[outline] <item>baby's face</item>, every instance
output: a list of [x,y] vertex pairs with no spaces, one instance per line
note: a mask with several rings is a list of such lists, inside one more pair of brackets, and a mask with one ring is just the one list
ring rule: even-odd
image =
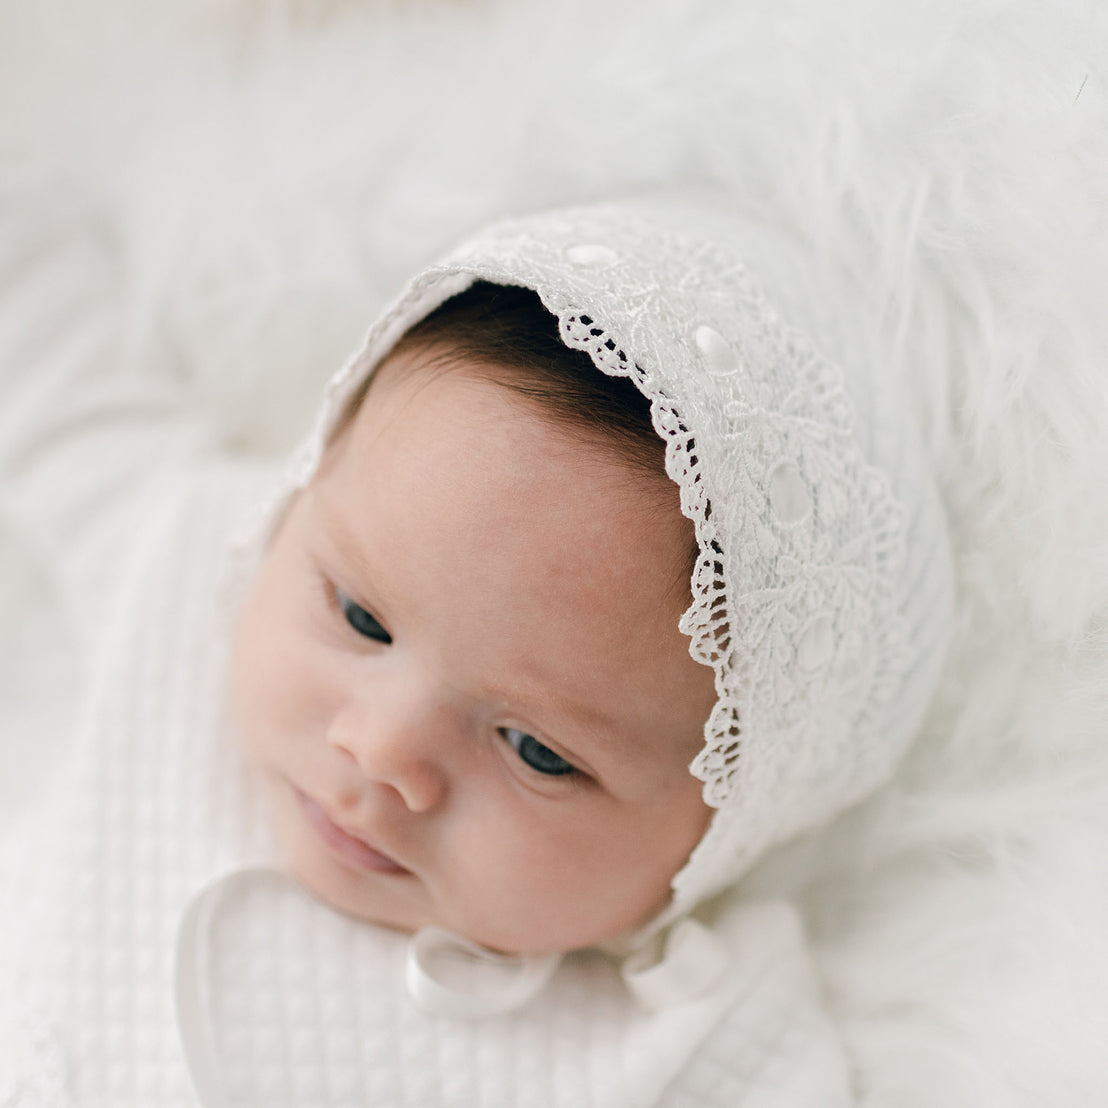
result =
[[644,922],[666,902],[671,879],[702,835],[710,814],[689,771],[714,699],[712,673],[692,660],[676,622],[689,594],[684,569],[691,533],[678,508],[677,488],[634,472],[607,450],[581,441],[509,390],[455,368],[430,373],[413,352],[385,365],[357,414],[328,450],[317,477],[293,500],[253,585],[236,628],[232,678],[236,717],[247,751],[268,780],[276,834],[299,881],[325,901],[357,917],[406,930],[436,923],[500,951],[539,953],[589,946]]

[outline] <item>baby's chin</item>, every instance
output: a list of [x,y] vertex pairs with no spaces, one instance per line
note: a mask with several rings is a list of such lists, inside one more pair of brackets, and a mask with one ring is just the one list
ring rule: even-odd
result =
[[604,928],[599,921],[579,917],[553,921],[549,917],[523,920],[507,906],[475,913],[473,904],[458,905],[455,913],[443,909],[419,875],[398,866],[381,866],[339,840],[319,820],[307,798],[281,777],[266,775],[273,834],[293,878],[308,893],[335,910],[363,922],[409,934],[430,926],[442,927],[491,950],[509,955],[540,956],[599,946],[619,946],[660,912],[668,900],[668,891],[643,919]]

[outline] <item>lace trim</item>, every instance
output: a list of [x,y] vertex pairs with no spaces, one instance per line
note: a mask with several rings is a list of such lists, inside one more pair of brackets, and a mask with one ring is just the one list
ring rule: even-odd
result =
[[[693,522],[700,554],[692,579],[693,601],[679,622],[695,659],[714,670],[718,698],[705,729],[705,744],[689,769],[704,785],[704,801],[721,812],[675,883],[674,916],[731,879],[736,869],[759,853],[770,835],[766,821],[752,837],[736,839],[731,828],[743,806],[751,817],[779,792],[783,776],[799,777],[786,758],[744,758],[747,731],[768,736],[803,759],[802,775],[826,782],[814,788],[807,814],[813,823],[821,819],[820,793],[828,811],[855,798],[842,793],[848,782],[834,782],[838,765],[851,764],[861,794],[881,767],[875,764],[859,775],[857,763],[841,757],[853,731],[877,726],[881,709],[898,691],[907,663],[905,627],[890,586],[903,559],[904,519],[884,474],[866,463],[851,433],[855,414],[839,369],[819,357],[800,336],[785,329],[758,293],[746,285],[747,306],[772,331],[779,357],[796,381],[775,411],[766,395],[744,395],[743,362],[735,357],[713,374],[730,399],[724,411],[745,447],[735,452],[744,469],[726,484],[732,502],[716,513],[697,436],[649,366],[630,358],[621,339],[579,306],[558,307],[560,336],[567,346],[586,352],[602,373],[631,378],[651,402],[654,425],[666,443],[666,472],[680,489],[682,511]],[[764,568],[763,588],[729,586],[726,567],[737,562]],[[806,731],[819,727],[821,741],[803,742]],[[749,535],[737,552],[728,547],[742,534]]]

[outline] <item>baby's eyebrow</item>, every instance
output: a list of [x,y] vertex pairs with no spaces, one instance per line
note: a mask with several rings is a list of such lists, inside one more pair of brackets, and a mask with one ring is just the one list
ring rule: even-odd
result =
[[361,591],[363,595],[351,595],[355,601],[371,599],[363,594],[371,590],[373,602],[386,606],[390,599],[387,579],[383,579],[373,560],[373,551],[367,551],[362,542],[345,521],[345,513],[340,502],[336,503],[335,497],[317,488],[310,503],[309,517],[313,532],[321,534],[327,546],[331,549],[347,576],[344,580],[345,588],[353,592]]
[[550,720],[556,725],[550,739],[565,741],[565,745],[593,768],[610,774],[630,759],[637,749],[632,735],[611,716],[582,701],[560,688],[558,681],[538,680],[533,687],[504,690],[506,698],[538,723]]
[[336,548],[343,557],[354,563],[362,570],[369,572],[370,566],[360,543],[343,519],[344,514],[327,493],[317,488],[314,492],[312,502],[312,513],[329,542]]

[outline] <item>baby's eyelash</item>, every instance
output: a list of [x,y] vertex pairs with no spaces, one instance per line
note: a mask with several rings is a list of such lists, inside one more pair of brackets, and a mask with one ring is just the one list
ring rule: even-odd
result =
[[515,728],[504,727],[499,729],[501,735],[517,753],[521,761],[534,771],[545,776],[558,777],[573,775],[579,775],[579,771],[570,763],[531,735]]
[[335,605],[347,624],[354,632],[367,639],[386,645],[392,644],[392,636],[374,616],[348,596],[337,585],[332,585],[331,590]]

